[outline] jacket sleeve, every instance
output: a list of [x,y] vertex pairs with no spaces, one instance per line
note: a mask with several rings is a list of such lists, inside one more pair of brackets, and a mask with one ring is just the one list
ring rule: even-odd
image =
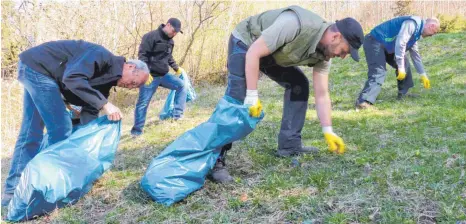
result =
[[405,70],[404,65],[404,61],[407,44],[414,33],[415,31],[415,26],[416,26],[414,21],[406,20],[408,21],[404,21],[402,25],[396,40],[395,47],[395,59],[398,66],[398,69]]
[[419,52],[417,43],[415,43],[411,48],[409,51],[410,53],[411,58],[416,69],[418,73],[418,74],[425,75],[426,71],[425,73],[424,67],[423,65],[421,56]]
[[96,109],[92,107],[88,106],[83,106],[83,107],[80,114],[80,122],[83,126],[84,125],[92,121],[97,118],[98,118],[99,110]]
[[178,68],[180,68],[180,65],[179,67],[177,63],[176,65],[175,59],[173,59],[173,55],[170,55],[170,58],[168,60],[168,64],[171,65],[169,66],[173,68],[173,70],[178,71]]
[[175,69],[175,72],[179,70],[177,69],[181,67],[177,65],[175,59],[173,59],[173,49],[175,49],[175,44],[172,43],[172,52],[170,54],[170,58],[168,58],[168,65],[173,68],[174,71]]
[[[92,121],[97,118],[98,118],[99,112],[99,110],[91,106],[83,106],[81,111],[80,118],[80,122],[83,126],[84,125]],[[109,88],[101,90],[101,92],[107,100],[108,98],[112,87]]]
[[152,42],[149,33],[148,33],[143,36],[141,43],[139,47],[138,54],[138,59],[148,64],[149,62],[150,55],[149,55],[152,50]]
[[94,50],[90,50],[78,56],[71,59],[67,63],[62,82],[71,92],[96,109],[99,110],[108,102],[106,97],[99,91],[95,89],[90,86],[89,81],[93,76],[95,71],[105,66],[110,66],[108,62],[112,55],[109,51]]

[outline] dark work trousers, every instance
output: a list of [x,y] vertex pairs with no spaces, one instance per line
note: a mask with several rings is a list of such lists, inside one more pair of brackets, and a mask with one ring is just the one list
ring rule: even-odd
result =
[[[301,148],[301,131],[304,125],[308,102],[309,94],[309,81],[302,71],[297,67],[282,67],[276,64],[272,56],[268,56],[261,59],[260,64],[260,69],[263,73],[283,87],[285,88],[284,101],[281,128],[278,137],[278,149],[290,149]],[[246,94],[245,60],[248,47],[238,39],[231,35],[229,42],[227,67],[228,69],[228,85],[225,94],[243,102],[245,98]],[[231,148],[231,143],[222,148],[222,152],[221,157],[223,157],[225,151]]]
[[[372,104],[374,104],[381,90],[381,87],[385,79],[387,70],[386,69],[386,65],[387,63],[392,67],[396,69],[395,76],[398,71],[397,69],[398,67],[395,60],[395,54],[388,54],[382,44],[376,40],[369,34],[364,37],[365,38],[363,46],[368,66],[368,78],[363,89],[360,94],[358,100],[358,104],[366,101]],[[406,94],[411,87],[413,87],[412,73],[410,68],[410,64],[406,55],[404,59],[406,75],[405,79],[400,81],[397,79],[398,91],[399,94]]]

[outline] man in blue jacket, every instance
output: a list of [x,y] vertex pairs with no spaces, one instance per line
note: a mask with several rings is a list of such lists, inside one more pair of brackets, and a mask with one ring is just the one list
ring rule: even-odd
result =
[[[177,65],[172,55],[174,44],[173,38],[179,33],[182,33],[181,28],[181,22],[176,18],[170,18],[166,24],[161,24],[158,29],[149,32],[143,36],[139,49],[138,55],[140,60],[146,62],[149,67],[151,75],[155,78],[150,85],[140,87],[139,94],[135,110],[135,121],[131,133],[134,136],[138,136],[142,134],[146,119],[147,109],[151,99],[155,93],[159,85],[176,91],[175,94],[173,115],[174,121],[182,118],[186,103],[187,91],[183,81],[178,77],[184,70]],[[176,72],[176,76],[169,73],[169,66]]]
[[412,60],[417,71],[421,76],[421,81],[426,89],[430,88],[430,81],[427,76],[418,50],[417,41],[422,37],[428,37],[437,33],[440,27],[440,23],[438,19],[434,18],[423,20],[419,17],[415,16],[401,16],[385,22],[375,27],[370,33],[365,36],[363,47],[366,55],[366,59],[368,66],[368,79],[356,102],[356,107],[360,109],[365,109],[371,107],[375,102],[386,76],[386,63],[396,69],[396,75],[398,82],[398,100],[406,96],[408,91],[413,85],[412,75],[409,62],[405,53],[409,51]]
[[81,123],[85,124],[97,117],[100,110],[104,112],[110,120],[119,120],[123,117],[120,109],[107,101],[110,90],[114,85],[125,88],[136,88],[142,85],[148,80],[149,72],[147,65],[143,62],[138,60],[132,60],[126,61],[125,57],[116,56],[102,46],[80,40],[63,40],[44,43],[23,52],[19,55],[18,70],[18,79],[24,86],[23,115],[21,127],[12,158],[10,170],[5,185],[5,192],[2,198],[2,206],[7,206],[20,179],[23,170],[30,160],[34,158],[38,151],[43,138],[44,125],[47,130],[49,145],[68,138],[72,131],[71,119],[65,105],[64,100],[74,105],[83,107],[80,115]]

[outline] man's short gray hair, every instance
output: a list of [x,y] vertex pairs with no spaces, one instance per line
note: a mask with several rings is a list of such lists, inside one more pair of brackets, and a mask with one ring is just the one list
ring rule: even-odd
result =
[[128,60],[126,63],[130,64],[134,64],[135,65],[135,69],[140,70],[146,73],[150,73],[149,69],[146,63],[140,60],[134,59],[130,59],[132,60]]
[[440,26],[440,21],[439,19],[435,17],[431,17],[431,18],[426,19],[426,23],[430,23],[429,24],[431,23],[437,25],[435,26]]

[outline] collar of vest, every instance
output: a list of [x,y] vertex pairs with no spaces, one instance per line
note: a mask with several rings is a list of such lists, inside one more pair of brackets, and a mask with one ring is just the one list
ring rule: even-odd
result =
[[419,22],[421,23],[419,27],[419,31],[418,31],[419,33],[418,38],[415,39],[418,40],[422,38],[423,29],[424,29],[425,22],[426,21],[422,20]]

